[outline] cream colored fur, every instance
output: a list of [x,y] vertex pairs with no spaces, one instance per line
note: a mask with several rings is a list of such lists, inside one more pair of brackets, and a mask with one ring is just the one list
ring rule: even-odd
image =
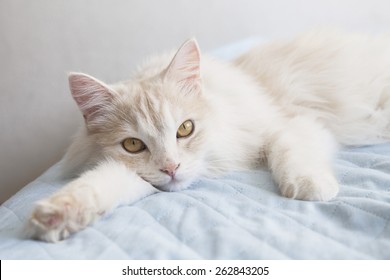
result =
[[[224,172],[249,169],[267,164],[283,196],[297,199],[314,200],[330,200],[337,194],[338,184],[333,174],[331,162],[338,145],[359,145],[387,141],[390,137],[390,38],[369,38],[365,36],[336,33],[313,32],[291,41],[273,43],[255,48],[229,64],[201,56],[195,40],[186,41],[176,54],[158,56],[151,59],[128,81],[107,85],[85,74],[73,72],[69,77],[71,92],[85,118],[85,123],[62,162],[65,175],[79,176],[52,196],[37,203],[27,226],[30,237],[55,242],[87,226],[103,213],[123,203],[130,203],[157,191],[174,191],[184,189],[200,177],[215,177]],[[136,154],[128,153],[121,144],[125,138],[137,138],[146,145],[146,149]],[[195,129],[188,138],[176,138],[177,129],[185,120],[193,120]],[[169,174],[163,171],[173,166],[175,170]]]

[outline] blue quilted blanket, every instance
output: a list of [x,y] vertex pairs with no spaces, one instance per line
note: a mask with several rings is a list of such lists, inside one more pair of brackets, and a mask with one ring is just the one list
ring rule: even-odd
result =
[[42,176],[31,183],[0,207],[0,259],[198,259],[202,258],[209,259],[390,259],[390,144],[358,148],[346,149],[340,152],[334,164],[342,188],[337,198],[329,202],[315,202],[297,201],[281,197],[268,172],[259,171],[232,173],[217,180],[201,180],[188,190],[172,193],[160,193],[146,198],[133,205],[120,207],[90,227],[67,240],[54,244],[23,239],[23,224],[32,206],[33,202],[53,192],[65,183],[56,179],[59,167],[54,166]]
[[[58,164],[53,167],[0,206],[0,259],[390,259],[390,144],[342,149],[333,163],[341,188],[339,195],[330,202],[311,202],[291,200],[281,197],[267,170],[232,173],[218,179],[201,179],[188,190],[171,193],[160,193],[147,197],[133,205],[119,207],[88,228],[64,241],[55,244],[23,239],[23,225],[35,201],[47,196],[66,183],[58,179]],[[235,46],[225,49],[228,54],[220,53],[224,58],[237,51]],[[241,48],[250,45],[251,40],[243,43]]]

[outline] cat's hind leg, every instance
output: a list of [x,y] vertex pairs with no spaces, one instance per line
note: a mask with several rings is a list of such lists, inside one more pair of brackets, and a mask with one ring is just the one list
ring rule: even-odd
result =
[[105,160],[99,164],[96,168],[86,172],[76,179],[72,181],[48,198],[38,201],[26,226],[26,233],[28,237],[42,240],[50,242],[55,242],[67,238],[70,234],[81,230],[96,220],[99,216],[121,204],[126,204],[135,202],[140,199],[157,191],[154,187],[130,170],[122,163],[111,160]]
[[338,183],[332,171],[331,161],[337,146],[337,145],[331,134],[318,123],[311,119],[304,116],[299,116],[291,119],[287,120],[270,134],[265,145],[265,151],[268,165],[272,173],[274,179],[279,186],[282,195],[290,198],[306,200],[318,200],[325,201],[335,197],[338,191]]

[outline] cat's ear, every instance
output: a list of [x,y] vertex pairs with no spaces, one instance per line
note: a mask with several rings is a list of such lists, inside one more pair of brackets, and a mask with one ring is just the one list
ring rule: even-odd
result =
[[179,49],[170,63],[168,67],[165,72],[165,76],[170,79],[173,79],[187,89],[199,91],[201,87],[200,70],[200,51],[196,40],[193,38],[186,41]]
[[113,96],[112,91],[109,87],[102,82],[86,74],[80,73],[69,73],[68,77],[69,81],[69,86],[73,97],[87,122],[97,116],[101,110],[103,108],[110,102]]

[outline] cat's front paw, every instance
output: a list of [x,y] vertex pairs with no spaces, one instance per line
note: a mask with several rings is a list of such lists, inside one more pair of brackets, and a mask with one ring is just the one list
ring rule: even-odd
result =
[[67,238],[72,233],[80,230],[86,227],[89,223],[95,219],[97,215],[94,211],[90,211],[84,208],[83,205],[78,202],[75,197],[70,194],[57,194],[47,199],[39,201],[36,205],[26,226],[26,232],[29,238],[41,240],[49,242],[55,242]]
[[334,176],[330,174],[318,174],[314,175],[303,175],[290,177],[280,182],[280,189],[283,196],[290,198],[302,200],[308,200],[327,201],[333,198],[337,195],[339,188],[338,183]]

